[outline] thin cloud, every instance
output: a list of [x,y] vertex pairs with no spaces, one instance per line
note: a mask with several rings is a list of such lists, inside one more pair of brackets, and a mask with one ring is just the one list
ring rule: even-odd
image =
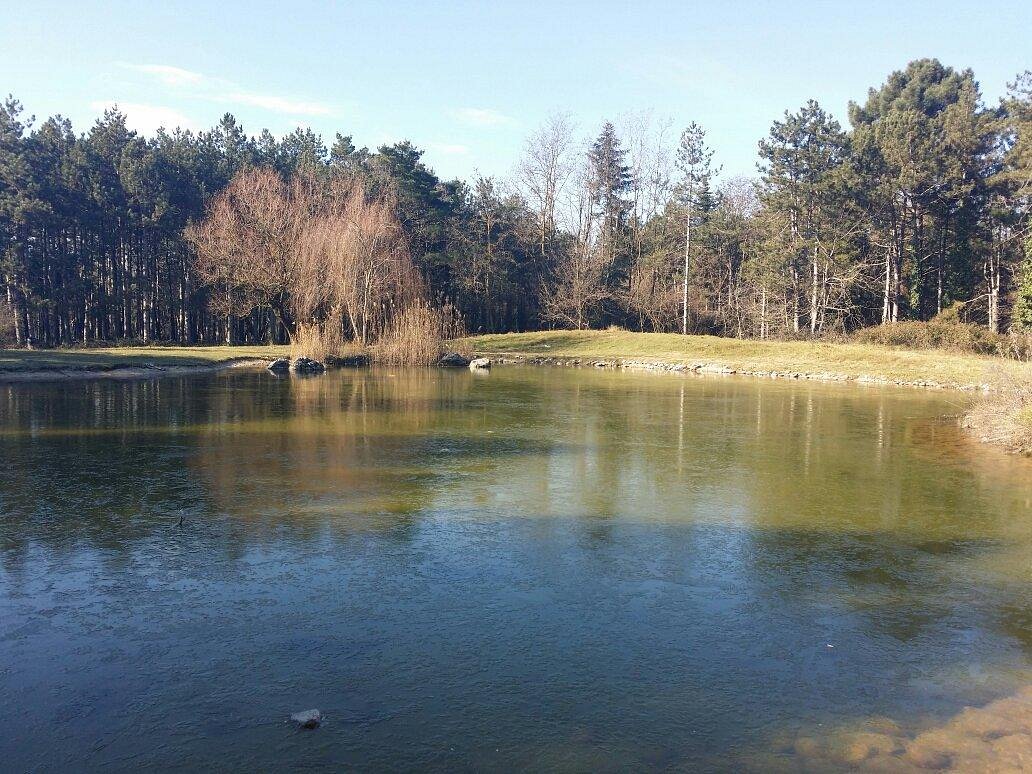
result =
[[202,84],[206,80],[204,75],[188,70],[170,65],[146,64],[118,63],[120,67],[149,75],[154,77],[165,85],[177,87]]
[[326,116],[334,114],[334,107],[324,103],[291,99],[272,94],[251,91],[229,80],[210,76],[171,65],[151,64],[117,63],[120,67],[144,74],[188,97],[224,104],[238,104],[273,112],[297,116]]
[[223,101],[252,106],[275,112],[285,113],[295,115],[330,115],[334,111],[327,105],[316,102],[295,101],[272,95],[237,91],[221,95]]
[[465,107],[454,111],[454,116],[460,121],[471,126],[482,127],[493,127],[513,124],[515,119],[499,111],[486,108]]
[[172,108],[166,106],[110,101],[95,101],[90,104],[91,109],[99,113],[114,107],[126,116],[126,124],[129,129],[134,130],[143,135],[154,135],[160,127],[170,130],[177,128],[196,131],[200,128],[194,121],[184,114]]

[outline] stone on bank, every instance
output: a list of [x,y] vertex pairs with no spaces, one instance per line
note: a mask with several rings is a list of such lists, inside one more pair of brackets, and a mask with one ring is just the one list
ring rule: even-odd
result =
[[325,366],[322,362],[303,356],[292,360],[285,358],[278,358],[268,365],[267,369],[271,372],[282,375],[291,372],[298,374],[317,374],[325,371]]
[[466,367],[470,365],[470,359],[456,352],[450,352],[442,355],[437,364],[442,367]]
[[301,356],[292,361],[290,365],[290,370],[298,374],[315,374],[325,372],[325,366],[322,362],[303,356]]

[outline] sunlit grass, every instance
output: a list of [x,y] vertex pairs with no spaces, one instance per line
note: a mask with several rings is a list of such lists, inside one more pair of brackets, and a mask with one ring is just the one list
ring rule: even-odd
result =
[[42,350],[0,349],[0,373],[7,372],[109,370],[121,368],[164,368],[213,365],[243,359],[259,359],[270,360],[288,354],[288,346],[238,346],[168,347],[158,346],[136,347],[118,347]]
[[749,372],[785,372],[834,375],[849,379],[868,378],[911,383],[924,381],[953,386],[987,384],[995,386],[1009,379],[1032,380],[1032,365],[1002,358],[952,353],[934,350],[913,350],[868,344],[801,341],[762,341],[702,336],[608,330],[604,331],[552,331],[512,334],[498,334],[470,337],[462,341],[481,355],[515,354],[569,358],[638,359],[669,363],[702,364]]

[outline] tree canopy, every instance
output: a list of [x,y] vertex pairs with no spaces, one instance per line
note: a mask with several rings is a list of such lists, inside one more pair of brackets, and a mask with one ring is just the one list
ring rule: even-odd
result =
[[[385,319],[381,309],[414,288],[434,303],[454,305],[473,332],[616,325],[645,330],[703,331],[732,336],[816,336],[909,319],[927,320],[962,301],[965,317],[999,331],[1032,325],[1032,241],[1029,220],[1032,191],[1032,72],[1018,75],[998,105],[985,105],[973,73],[926,58],[908,64],[849,107],[847,128],[813,100],[773,121],[768,136],[759,141],[756,179],[724,178],[704,127],[692,123],[679,135],[641,115],[603,123],[582,140],[566,115],[556,115],[530,136],[513,179],[441,180],[409,140],[368,150],[341,131],[329,142],[308,128],[278,138],[264,130],[252,135],[228,112],[211,131],[162,130],[145,138],[127,128],[125,115],[111,108],[80,134],[59,114],[37,124],[11,96],[0,108],[0,335],[21,344],[54,345],[120,340],[191,343],[284,341],[311,319],[336,319],[344,336],[364,340]],[[306,277],[303,290],[285,272]]]

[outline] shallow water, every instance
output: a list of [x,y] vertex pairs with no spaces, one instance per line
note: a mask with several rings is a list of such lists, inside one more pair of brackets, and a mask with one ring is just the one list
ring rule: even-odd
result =
[[[768,765],[790,739],[887,716],[911,734],[1032,684],[1032,463],[972,444],[955,426],[968,397],[915,390],[706,377],[510,367],[483,376],[463,371],[339,371],[308,380],[245,372],[152,381],[0,385],[0,769],[25,770],[164,768],[238,770],[357,766],[363,769],[716,770]],[[320,708],[326,722],[316,731],[298,731],[287,722],[292,711]]]

